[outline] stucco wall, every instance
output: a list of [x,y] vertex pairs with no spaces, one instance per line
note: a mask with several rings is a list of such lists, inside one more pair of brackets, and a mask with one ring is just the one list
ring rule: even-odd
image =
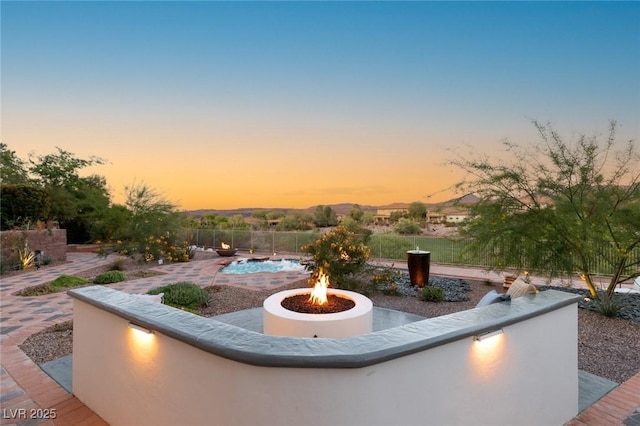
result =
[[[361,368],[319,368],[303,349],[296,351],[306,361],[293,367],[271,367],[254,365],[219,356],[157,331],[151,336],[129,328],[127,319],[74,298],[73,393],[111,425],[168,425],[179,424],[202,425],[218,424],[231,425],[422,425],[426,424],[467,425],[472,424],[511,425],[561,425],[578,413],[577,306],[573,304],[523,317],[522,321],[510,321],[502,326],[504,333],[486,342],[476,342],[471,335],[445,336],[444,343],[428,349],[404,351],[409,344],[398,340],[390,344],[407,355],[372,363]],[[343,357],[351,346],[348,339],[326,339],[327,351]],[[429,319],[401,327],[430,340]],[[269,346],[255,347],[255,352],[268,351],[291,338],[260,337],[260,342],[272,342]],[[301,339],[313,347],[326,344],[320,339]],[[256,334],[236,327],[235,337],[245,333],[249,339]],[[362,352],[348,356],[370,358],[378,354]],[[371,338],[398,335],[392,333],[371,333]],[[478,319],[492,310],[480,308]],[[215,344],[224,353],[224,341]]]

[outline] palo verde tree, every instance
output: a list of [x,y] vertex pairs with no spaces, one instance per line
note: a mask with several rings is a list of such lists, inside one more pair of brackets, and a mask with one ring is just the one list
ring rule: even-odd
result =
[[463,232],[472,239],[471,248],[477,252],[490,251],[492,266],[498,269],[514,267],[552,276],[579,274],[586,283],[593,297],[600,297],[593,280],[597,265],[606,265],[611,276],[605,294],[611,297],[617,284],[640,275],[638,248],[640,244],[640,156],[633,140],[618,152],[615,145],[616,121],[611,122],[606,140],[581,135],[572,144],[566,143],[551,125],[534,122],[542,143],[524,147],[505,141],[509,160],[495,160],[487,157],[457,158],[450,162],[468,173],[468,177],[457,186],[464,191],[477,193],[483,199],[472,211],[473,215]]

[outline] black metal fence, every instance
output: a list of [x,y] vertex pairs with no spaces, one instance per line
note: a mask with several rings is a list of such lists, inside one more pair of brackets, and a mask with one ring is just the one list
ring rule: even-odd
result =
[[[443,238],[436,238],[421,236],[405,236],[390,234],[374,234],[370,237],[368,245],[371,251],[371,259],[376,260],[407,260],[407,250],[417,249],[431,251],[431,262],[439,264],[480,267],[484,268],[491,264],[491,254],[489,250],[482,252],[471,252],[467,249],[468,241]],[[270,231],[236,230],[192,229],[184,229],[180,238],[192,245],[205,248],[220,248],[224,242],[241,251],[254,252],[303,254],[302,247],[306,244],[314,241],[322,235],[321,231]],[[615,246],[605,246],[593,251],[599,254],[591,260],[594,273],[600,275],[613,275],[613,266],[607,262],[607,258],[615,257]],[[636,248],[630,255],[629,263],[640,261],[640,248]]]

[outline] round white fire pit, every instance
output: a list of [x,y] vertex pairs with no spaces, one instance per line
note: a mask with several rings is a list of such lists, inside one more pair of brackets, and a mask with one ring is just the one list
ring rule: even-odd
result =
[[263,328],[264,334],[276,336],[305,337],[334,338],[356,336],[372,332],[373,320],[373,305],[370,299],[358,293],[336,289],[329,289],[327,294],[337,296],[352,300],[356,305],[352,308],[343,312],[320,314],[301,313],[285,309],[282,305],[282,301],[289,297],[304,294],[309,295],[312,289],[294,289],[280,292],[268,297],[263,304]]

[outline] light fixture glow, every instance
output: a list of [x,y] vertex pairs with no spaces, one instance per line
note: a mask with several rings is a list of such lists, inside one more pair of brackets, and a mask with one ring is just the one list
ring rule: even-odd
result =
[[491,338],[499,335],[503,333],[503,329],[499,329],[495,330],[484,333],[474,336],[474,340],[480,342],[480,341],[484,341]]
[[129,328],[148,334],[153,334],[153,331],[151,330],[136,324],[129,322],[128,325]]

